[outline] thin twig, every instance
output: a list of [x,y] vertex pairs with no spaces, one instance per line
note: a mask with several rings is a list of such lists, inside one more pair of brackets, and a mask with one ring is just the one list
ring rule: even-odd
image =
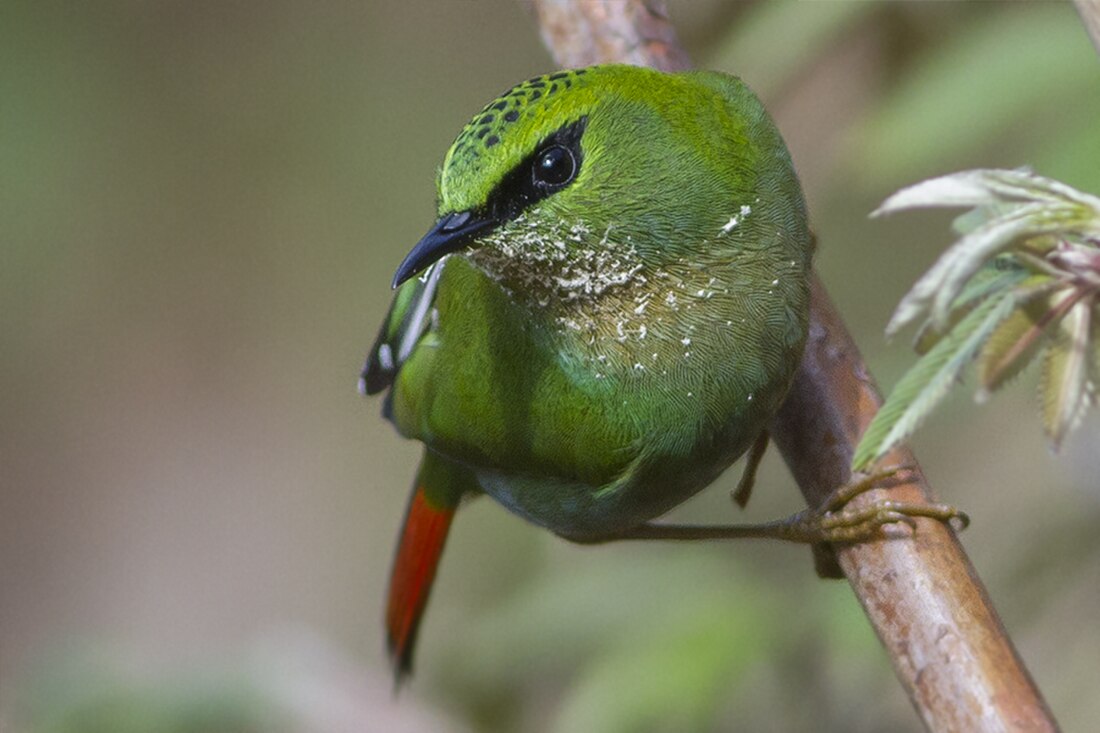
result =
[[[1003,628],[978,577],[952,531],[944,523],[921,519],[913,536],[834,548],[835,560],[848,579],[893,662],[894,668],[926,727],[933,731],[1057,731],[1057,726]],[[850,481],[849,464],[857,441],[882,401],[850,335],[817,277],[813,282],[811,327],[806,352],[792,391],[770,430],[810,506],[820,504],[835,487]],[[669,71],[688,68],[687,57],[677,41],[662,4],[653,0],[529,0],[541,24],[542,36],[560,66],[575,67],[602,62],[645,64]],[[915,503],[933,501],[932,493],[909,451],[898,449],[886,459],[891,464],[913,466],[911,481],[855,499],[856,504],[882,498]],[[1079,4],[1096,4],[1098,0],[1077,0]]]

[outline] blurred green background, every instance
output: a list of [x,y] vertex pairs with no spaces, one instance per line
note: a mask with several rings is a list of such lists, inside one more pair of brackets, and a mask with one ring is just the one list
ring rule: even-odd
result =
[[[527,9],[514,0],[247,2],[136,0],[70,3],[12,1],[0,8],[0,731],[503,731],[918,730],[919,724],[845,583],[817,581],[806,549],[764,543],[576,548],[523,524],[487,500],[469,504],[456,524],[419,647],[417,676],[395,701],[383,652],[380,617],[390,552],[418,454],[354,391],[358,369],[387,306],[391,270],[432,221],[434,168],[466,118],[512,83],[552,68]],[[890,386],[913,357],[903,339],[889,346],[880,334],[896,300],[949,240],[948,214],[914,214],[872,221],[865,215],[891,191],[921,178],[970,166],[1025,166],[1100,193],[1100,62],[1068,3],[673,2],[670,11],[696,64],[738,73],[757,89],[778,120],[802,174],[820,243],[818,267],[883,385]],[[1100,718],[1094,680],[1100,663],[1100,422],[1093,414],[1057,458],[1048,453],[1035,411],[1031,376],[978,408],[963,388],[914,442],[940,497],[967,508],[975,522],[962,538],[1026,662],[1066,730],[1086,730]],[[728,502],[731,475],[675,514],[680,521],[772,518],[798,509],[799,498],[779,459],[770,455],[749,512],[737,517]]]

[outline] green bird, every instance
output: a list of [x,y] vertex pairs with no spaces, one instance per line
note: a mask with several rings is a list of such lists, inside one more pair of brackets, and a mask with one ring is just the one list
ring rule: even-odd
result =
[[391,575],[386,621],[389,648],[398,679],[410,670],[415,637],[454,512],[464,497],[487,493],[516,514],[569,540],[586,543],[629,538],[777,536],[808,541],[824,538],[794,521],[746,527],[690,528],[650,522],[700,491],[755,444],[757,459],[766,441],[765,428],[787,393],[806,339],[812,242],[803,195],[786,146],[760,101],[739,78],[715,72],[663,73],[644,68],[610,65],[555,72],[525,81],[486,105],[458,135],[438,172],[438,220],[396,269],[396,296],[362,374],[361,390],[370,395],[388,389],[383,412],[402,435],[425,445]]

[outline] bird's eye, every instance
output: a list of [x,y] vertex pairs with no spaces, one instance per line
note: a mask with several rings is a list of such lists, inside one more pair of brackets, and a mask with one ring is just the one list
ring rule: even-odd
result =
[[536,184],[545,187],[560,187],[572,181],[576,174],[576,162],[572,151],[562,145],[554,145],[540,152],[536,157],[533,169],[533,177]]

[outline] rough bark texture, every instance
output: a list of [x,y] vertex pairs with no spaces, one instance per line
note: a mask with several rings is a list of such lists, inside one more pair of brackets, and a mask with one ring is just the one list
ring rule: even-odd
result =
[[[1013,647],[974,570],[951,529],[942,523],[918,518],[915,534],[903,526],[890,530],[890,539],[833,548],[838,562],[890,656],[896,672],[927,729],[935,731],[1054,731],[1058,727]],[[853,341],[820,282],[814,277],[810,338],[794,387],[772,427],[772,435],[809,504],[818,506],[833,488],[849,480],[849,463],[857,441],[882,401]],[[670,71],[689,67],[687,56],[677,41],[663,4],[652,0],[531,0],[545,42],[561,67],[574,67],[603,62],[623,62],[651,66]],[[907,481],[857,497],[857,503],[886,498],[908,502],[933,501],[931,492],[908,450],[895,450],[884,463],[915,467]],[[1077,0],[1080,5],[1097,0]]]
[[[900,526],[887,540],[835,548],[840,565],[890,656],[896,672],[927,728],[934,731],[1053,731],[1058,727],[1020,660],[974,570],[949,526],[920,518],[915,534]],[[815,280],[810,336],[794,387],[773,426],[773,436],[808,502],[818,502],[835,486],[849,480],[848,468],[856,442],[881,404],[880,397],[853,341],[820,282]],[[871,493],[907,503],[933,500],[913,455],[906,448],[893,451],[884,463],[915,467],[909,481]],[[857,503],[872,498],[870,494],[857,498]]]

